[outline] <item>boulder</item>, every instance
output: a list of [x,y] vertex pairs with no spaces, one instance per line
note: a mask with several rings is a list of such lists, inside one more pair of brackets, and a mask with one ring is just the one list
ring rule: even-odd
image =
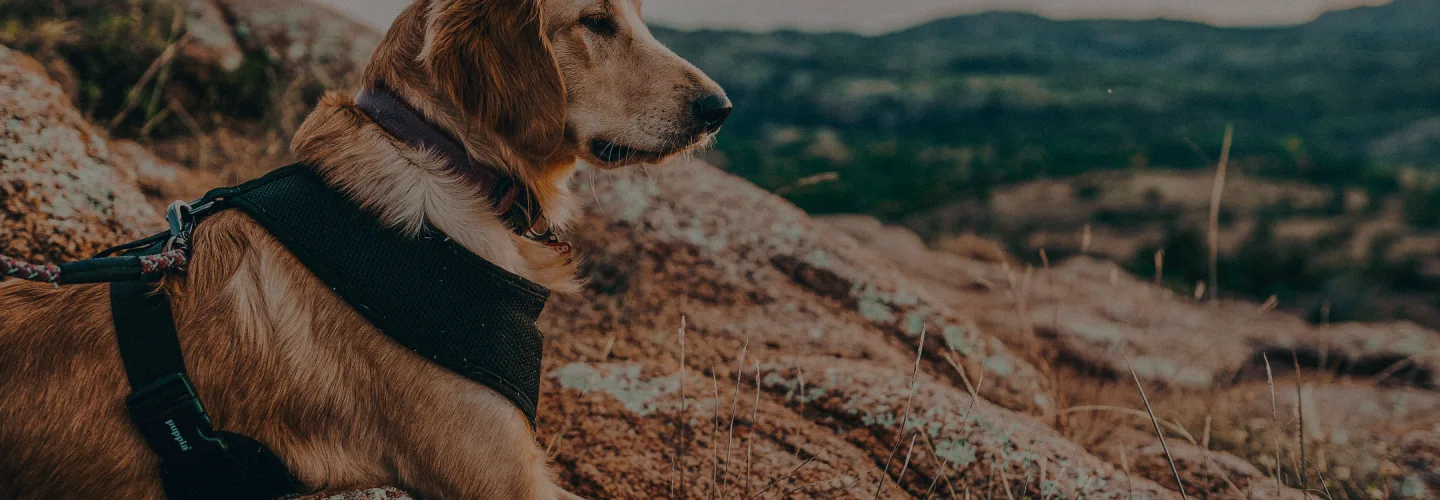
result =
[[164,225],[162,221],[137,186],[142,162],[158,165],[161,161],[141,151],[117,152],[116,147],[75,109],[61,88],[35,59],[0,45],[0,236],[0,250],[7,256],[35,262],[53,262],[87,256],[116,243],[127,241]]

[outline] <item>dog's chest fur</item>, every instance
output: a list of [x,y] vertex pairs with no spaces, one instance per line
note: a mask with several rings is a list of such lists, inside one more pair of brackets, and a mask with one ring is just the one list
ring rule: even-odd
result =
[[[440,156],[412,148],[383,131],[363,114],[349,97],[335,92],[324,98],[299,131],[291,147],[300,158],[313,165],[330,184],[342,190],[388,224],[414,236],[427,223],[481,257],[558,293],[572,293],[579,290],[570,256],[514,234],[493,212],[490,201],[478,194],[481,190],[457,173]],[[554,229],[563,230],[577,214],[577,203],[567,184],[575,166],[573,160],[546,168],[531,179],[524,179],[539,199],[547,221]]]

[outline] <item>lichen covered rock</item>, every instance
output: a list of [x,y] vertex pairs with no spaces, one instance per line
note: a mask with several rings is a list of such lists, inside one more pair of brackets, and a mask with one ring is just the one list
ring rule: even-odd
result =
[[164,225],[137,187],[138,171],[133,155],[117,155],[112,144],[71,105],[70,100],[37,62],[16,51],[0,46],[0,236],[0,250],[7,256],[39,262],[79,258]]

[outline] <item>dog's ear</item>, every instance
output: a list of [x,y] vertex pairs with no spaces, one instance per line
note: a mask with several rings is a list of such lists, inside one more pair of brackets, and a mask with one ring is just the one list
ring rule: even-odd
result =
[[558,63],[544,28],[540,0],[443,0],[432,3],[421,60],[429,67],[439,89],[457,104],[472,123],[476,121],[505,137],[516,152],[533,161],[540,161],[552,154],[562,142],[565,124],[565,90]]

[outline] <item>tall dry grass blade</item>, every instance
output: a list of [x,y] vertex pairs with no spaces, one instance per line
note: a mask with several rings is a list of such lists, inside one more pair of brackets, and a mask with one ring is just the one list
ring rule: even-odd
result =
[[879,484],[874,497],[878,500],[885,485],[890,464],[894,456],[898,451],[899,445],[903,442],[903,438],[907,431],[908,419],[913,401],[916,383],[918,376],[919,365],[923,357],[924,348],[928,327],[922,329],[917,349],[917,355],[912,367],[912,377],[907,388],[908,393],[895,445],[891,450],[885,462]]
[[1164,265],[1165,253],[1164,248],[1157,250],[1154,256],[1155,274],[1155,287],[1163,287]]
[[1294,370],[1295,385],[1297,400],[1296,408],[1298,416],[1298,436],[1299,464],[1297,464],[1297,473],[1300,483],[1300,489],[1307,500],[1309,499],[1309,491],[1307,485],[1307,476],[1303,465],[1306,461],[1305,440],[1305,414],[1303,402],[1303,393],[1300,366],[1298,359],[1298,353],[1292,348],[1292,359]]
[[1324,472],[1320,470],[1318,466],[1312,462],[1308,462],[1309,466],[1313,468],[1317,476],[1320,480],[1324,497],[1328,500],[1335,500],[1328,487],[1328,483],[1325,479]]
[[143,124],[138,134],[141,137],[148,138],[154,127],[170,116],[173,112],[173,108],[167,106],[151,117],[147,122]]
[[980,398],[979,391],[983,390],[983,383],[985,379],[984,365],[982,364],[981,373],[975,387],[971,393],[972,400],[965,413],[962,418],[961,425],[967,424],[971,413],[976,406]]
[[952,345],[950,348],[951,353],[942,353],[942,358],[946,360],[949,365],[958,373],[961,378],[963,384],[966,386],[967,392],[973,395],[976,391],[975,387],[971,382],[966,372],[953,358],[950,354],[956,354]]
[[[938,480],[939,478],[943,477],[947,486],[951,493],[951,498],[955,498],[954,489],[953,484],[945,473],[949,460],[947,457],[942,463],[939,471],[934,479]],[[916,433],[923,438],[925,443],[929,449],[932,457],[939,458],[938,450],[928,432],[922,431]],[[932,480],[932,489],[935,486]]]
[[1002,489],[1007,500],[1015,500],[1015,498],[1011,491],[1011,481],[1004,465],[997,466],[1001,477]]
[[1272,295],[1256,309],[1259,314],[1267,314],[1276,310],[1279,304],[1279,299],[1277,295]]
[[990,462],[990,473],[987,479],[987,490],[986,499],[993,499],[995,498],[994,494],[996,466],[994,462]]
[[805,384],[806,381],[803,370],[798,366],[796,366],[797,380],[799,391],[797,396],[802,410],[805,403],[805,393],[806,395]]
[[681,498],[685,498],[687,491],[685,477],[686,466],[684,460],[686,451],[688,450],[687,441],[688,407],[686,395],[686,345],[685,341],[686,329],[686,318],[683,314],[678,332],[680,350],[678,371],[679,381],[679,393],[681,397],[681,405],[680,420],[678,428],[680,435],[676,443],[676,459],[678,463],[680,490]]
[[1266,368],[1267,382],[1270,392],[1272,407],[1272,423],[1275,427],[1274,437],[1275,459],[1272,471],[1274,476],[1277,496],[1279,495],[1282,487],[1282,483],[1280,479],[1281,456],[1280,447],[1280,423],[1278,417],[1278,407],[1272,368],[1268,358],[1268,354],[1262,352],[1262,357]]
[[1042,456],[1039,464],[1040,472],[1037,484],[1041,493],[1041,500],[1048,500],[1049,495],[1044,492],[1044,486],[1048,477],[1047,471],[1048,461]]
[[1212,188],[1210,203],[1208,240],[1209,250],[1209,296],[1212,302],[1218,299],[1219,292],[1218,273],[1219,233],[1219,222],[1221,203],[1227,174],[1229,158],[1233,141],[1234,127],[1232,123],[1226,127],[1221,154]]
[[553,458],[559,442],[568,431],[573,424],[573,419],[571,415],[567,415],[566,418],[562,424],[560,431],[553,435],[546,447],[546,456]]
[[754,360],[755,374],[755,400],[750,421],[751,425],[750,439],[748,441],[746,459],[745,498],[750,497],[749,493],[751,486],[752,459],[753,447],[758,431],[758,407],[760,398],[761,384],[760,366],[758,360]]
[[868,470],[862,475],[849,483],[842,485],[841,489],[833,494],[826,497],[826,500],[834,499],[849,491],[850,488],[857,484],[872,473],[880,471],[878,468],[873,468]]
[[1391,364],[1370,378],[1369,382],[1376,385],[1381,384],[1401,371],[1407,368],[1418,367],[1420,360],[1440,354],[1440,349],[1433,349],[1409,355]]
[[750,498],[761,498],[768,491],[775,486],[795,476],[798,472],[800,470],[818,458],[819,454],[816,454],[811,457],[793,469],[786,475],[771,481],[766,487],[757,492],[755,496]]
[[721,478],[729,485],[729,480],[728,467],[732,463],[733,437],[735,420],[738,409],[738,401],[740,385],[743,378],[743,372],[744,362],[750,340],[748,337],[742,347],[737,366],[735,390],[732,395],[732,407],[729,420],[725,463],[721,473]]
[[1211,459],[1209,446],[1212,426],[1212,415],[1207,414],[1202,435],[1202,440],[1199,445],[1204,452],[1203,459],[1202,468],[1215,474],[1222,478],[1235,494],[1239,498],[1248,500],[1249,496],[1235,484],[1225,472],[1217,468]]
[[[939,479],[944,476],[950,460],[946,457],[942,462],[941,466],[938,470],[937,474],[932,479],[931,485],[927,488],[924,500],[929,500],[933,495],[935,490],[939,483]],[[935,456],[933,450],[931,456]]]
[[[1057,414],[1068,414],[1082,412],[1104,412],[1115,413],[1145,419],[1153,417],[1149,413],[1127,408],[1099,405],[1084,405],[1066,408],[1058,411]],[[1188,430],[1182,425],[1176,422],[1160,419],[1159,422],[1184,437],[1193,445],[1199,446],[1199,443]]]
[[1212,415],[1208,414],[1207,413],[1204,426],[1202,433],[1202,438],[1201,447],[1206,450],[1209,450],[1209,445],[1212,426]]
[[714,394],[714,398],[712,422],[712,432],[710,442],[710,446],[712,450],[712,473],[711,500],[717,499],[718,494],[719,466],[718,440],[719,414],[721,402],[718,390],[718,378],[715,367],[712,365],[710,370],[712,377],[712,386]]
[[1129,500],[1133,499],[1133,483],[1126,449],[1122,446],[1120,449],[1120,456],[1122,468],[1126,479],[1126,499]]
[[904,492],[903,477],[907,470],[912,457],[915,442],[919,432],[916,433],[912,433],[912,437],[909,444],[902,468],[896,476],[896,481],[897,485]]
[[108,123],[106,129],[112,130],[125,120],[138,102],[143,91],[156,76],[163,67],[171,61],[180,47],[188,43],[192,35],[187,32],[163,51],[142,74],[140,78],[131,88],[122,104],[121,110]]
[[1127,353],[1121,351],[1124,356],[1127,363],[1127,368],[1130,372],[1144,403],[1164,452],[1175,479],[1177,483],[1177,487],[1183,499],[1188,500],[1188,496],[1185,490],[1182,479],[1164,436],[1158,417],[1156,417],[1151,404],[1140,380]]
[[822,483],[826,483],[838,480],[838,478],[833,478],[829,479],[826,479],[803,484],[799,486],[784,491],[780,493],[778,498],[787,498],[793,493],[805,490],[812,486],[814,486]]
[[[150,100],[145,109],[145,116],[147,121],[152,120],[160,110],[160,106],[164,91],[171,77],[174,58],[164,63],[155,80]],[[179,5],[175,5],[169,33],[170,33],[169,43],[174,43],[182,35],[181,31],[184,25],[185,15],[185,9]]]
[[[1051,263],[1046,249],[1042,248],[1039,253],[1042,263],[1044,276],[1046,284],[1051,290],[1055,289],[1055,283],[1051,271]],[[1051,329],[1058,330],[1060,326],[1060,309],[1063,301],[1052,301],[1051,312]]]
[[206,168],[208,141],[203,129],[198,122],[184,107],[177,99],[171,99],[169,107],[181,118],[183,123],[187,126],[196,142],[197,152],[194,168],[202,170]]

